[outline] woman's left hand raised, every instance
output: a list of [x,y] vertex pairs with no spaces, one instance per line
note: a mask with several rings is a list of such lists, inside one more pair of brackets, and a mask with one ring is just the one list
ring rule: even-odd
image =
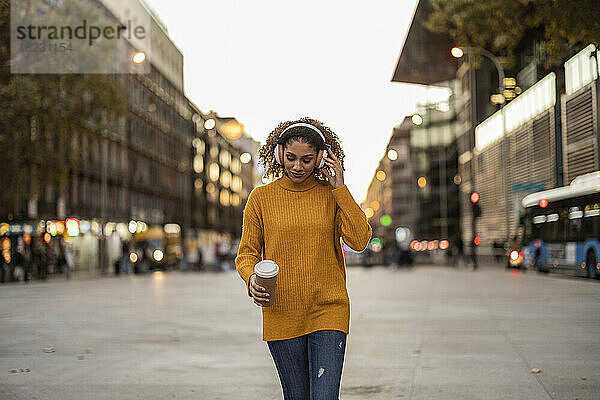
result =
[[[325,165],[322,169],[323,173],[333,188],[336,189],[344,185],[343,169],[338,159],[332,151],[328,151],[328,157],[324,157]],[[335,175],[332,175],[329,171],[327,167],[333,169]]]

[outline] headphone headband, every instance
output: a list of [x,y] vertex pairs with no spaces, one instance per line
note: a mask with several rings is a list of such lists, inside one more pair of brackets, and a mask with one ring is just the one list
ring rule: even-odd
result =
[[329,148],[329,147],[325,138],[322,132],[317,128],[314,125],[300,122],[299,123],[295,123],[289,126],[282,131],[277,141],[279,144],[279,141],[287,131],[293,128],[300,127],[305,127],[311,129],[316,132],[320,136],[323,141],[324,145]]

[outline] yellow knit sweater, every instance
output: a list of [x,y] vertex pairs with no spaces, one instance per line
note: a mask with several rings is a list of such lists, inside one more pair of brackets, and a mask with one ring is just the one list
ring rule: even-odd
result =
[[271,298],[272,306],[262,308],[263,322],[263,341],[280,340],[293,338],[319,330],[339,330],[349,334],[350,316],[350,304],[346,286],[346,272],[340,238],[353,250],[362,251],[368,245],[372,232],[364,213],[355,201],[345,185],[333,190],[328,182],[319,182],[312,175],[300,184],[296,184],[289,177],[284,176],[269,184],[257,187],[251,192],[244,211],[242,237],[235,262],[238,273],[245,282],[247,288],[256,263],[263,259],[274,260],[280,267],[275,298]]

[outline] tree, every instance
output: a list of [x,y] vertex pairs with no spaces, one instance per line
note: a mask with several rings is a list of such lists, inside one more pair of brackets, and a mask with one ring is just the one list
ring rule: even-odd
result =
[[37,197],[41,190],[50,185],[59,193],[65,193],[70,168],[75,166],[77,158],[71,151],[73,133],[99,138],[107,127],[107,122],[125,114],[127,109],[125,98],[117,82],[118,76],[109,77],[97,74],[33,75],[10,74],[10,0],[0,0],[0,147],[2,151],[2,172],[0,176],[0,215],[5,216],[15,213],[23,213],[22,206],[26,200]]
[[565,56],[569,56],[580,46],[592,43],[600,43],[600,8],[597,0],[488,0],[484,1],[470,0],[430,0],[433,11],[425,25],[429,29],[435,32],[448,33],[457,45],[484,48],[504,58],[506,66],[514,64],[515,51],[526,36],[531,35],[541,43],[543,62],[547,68],[561,64]]

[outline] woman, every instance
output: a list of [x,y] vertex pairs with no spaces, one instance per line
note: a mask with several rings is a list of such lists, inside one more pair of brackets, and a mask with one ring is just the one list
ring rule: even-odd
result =
[[[283,122],[269,136],[259,152],[259,157],[266,169],[266,177],[280,177],[269,184],[257,187],[251,192],[244,211],[242,236],[236,260],[236,268],[248,287],[248,294],[258,306],[270,305],[262,308],[263,320],[263,339],[267,343],[279,375],[285,399],[338,399],[350,317],[350,307],[346,284],[346,272],[340,240],[356,251],[362,251],[368,244],[372,231],[364,213],[354,200],[344,183],[343,164],[344,154],[334,133],[320,122],[309,118]],[[274,260],[280,266],[275,297],[270,299],[264,288],[255,283],[254,265],[263,259]]]

